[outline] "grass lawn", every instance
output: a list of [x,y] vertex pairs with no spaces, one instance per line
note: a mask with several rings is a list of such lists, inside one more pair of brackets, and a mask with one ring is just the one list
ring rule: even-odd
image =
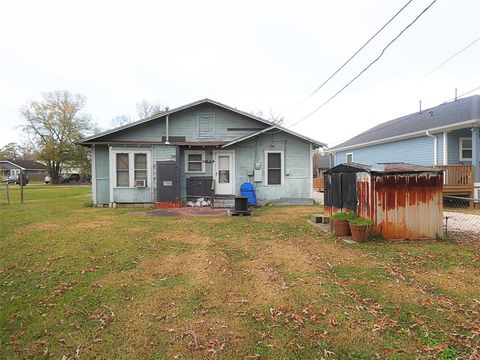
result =
[[296,358],[355,359],[468,358],[480,345],[480,241],[462,244],[447,242],[388,243],[380,242],[349,246],[328,236],[306,223],[310,214],[322,211],[320,207],[268,207],[256,210],[254,217],[144,217],[145,210],[88,208],[90,187],[29,185],[25,190],[25,204],[18,204],[18,188],[12,187],[12,206],[0,205],[0,358],[158,359],[185,358]]

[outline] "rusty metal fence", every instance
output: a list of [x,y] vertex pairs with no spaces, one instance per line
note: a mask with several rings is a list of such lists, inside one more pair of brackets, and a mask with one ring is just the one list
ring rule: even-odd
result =
[[443,215],[444,219],[445,235],[455,240],[464,240],[468,241],[472,240],[476,240],[480,241],[480,200],[476,200],[469,198],[453,196],[444,196],[443,201]]

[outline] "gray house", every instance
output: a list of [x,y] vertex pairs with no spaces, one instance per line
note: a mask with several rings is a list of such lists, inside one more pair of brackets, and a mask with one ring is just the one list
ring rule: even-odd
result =
[[444,179],[444,194],[451,195],[463,195],[480,199],[480,94],[465,98],[460,99],[383,123],[374,127],[331,149],[336,164],[352,162],[367,164],[401,162],[419,165],[433,166],[445,170]]
[[43,180],[47,172],[47,167],[43,164],[37,161],[33,160],[11,159],[7,159],[3,160],[0,160],[0,175],[3,177],[8,177],[14,175],[19,175],[22,170],[31,180]]
[[239,194],[242,183],[253,183],[259,203],[280,202],[312,202],[313,177],[312,150],[326,145],[255,116],[209,99],[205,99],[83,139],[79,144],[90,147],[92,151],[92,189],[94,205],[110,204],[155,203],[160,207],[173,207],[199,196],[211,197],[219,204],[221,199],[228,199]]

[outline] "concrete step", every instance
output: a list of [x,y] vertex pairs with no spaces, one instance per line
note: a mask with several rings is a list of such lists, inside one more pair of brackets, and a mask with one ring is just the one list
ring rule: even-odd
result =
[[235,201],[233,197],[214,197],[213,206],[215,208],[234,208],[235,204]]

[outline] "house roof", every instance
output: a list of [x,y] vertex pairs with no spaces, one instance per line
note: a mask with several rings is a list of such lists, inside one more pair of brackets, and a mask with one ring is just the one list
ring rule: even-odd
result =
[[8,163],[24,170],[46,170],[47,167],[43,164],[37,161],[33,160],[8,159],[3,159],[5,160],[0,160],[0,163]]
[[[300,138],[313,144],[320,147],[325,147],[327,143],[320,142],[312,139],[264,119],[246,112],[237,109],[207,98],[184,105],[165,112],[160,113],[113,129],[108,130],[92,136],[87,137],[77,142],[79,145],[86,145],[97,142],[94,140],[141,124],[143,124],[158,119],[162,118],[175,113],[206,103],[211,104],[247,117],[268,125],[271,129],[276,128],[283,131]],[[255,133],[251,134],[246,137],[240,139],[244,140],[253,136],[257,136],[267,129],[267,128]],[[238,139],[234,141],[239,143]]]
[[400,138],[406,138],[420,136],[427,131],[438,132],[457,127],[465,127],[477,124],[480,124],[480,95],[476,95],[446,103],[415,113],[391,120],[378,125],[358,135],[343,143],[329,149],[335,151],[346,150],[357,147],[372,145],[378,142],[387,142],[397,140]]
[[370,165],[355,162],[351,162],[347,163],[340,164],[330,169],[325,172],[326,174],[343,173],[350,173],[363,172],[383,174],[396,174],[415,173],[432,172],[439,173],[443,171],[442,169],[405,163],[378,163]]

